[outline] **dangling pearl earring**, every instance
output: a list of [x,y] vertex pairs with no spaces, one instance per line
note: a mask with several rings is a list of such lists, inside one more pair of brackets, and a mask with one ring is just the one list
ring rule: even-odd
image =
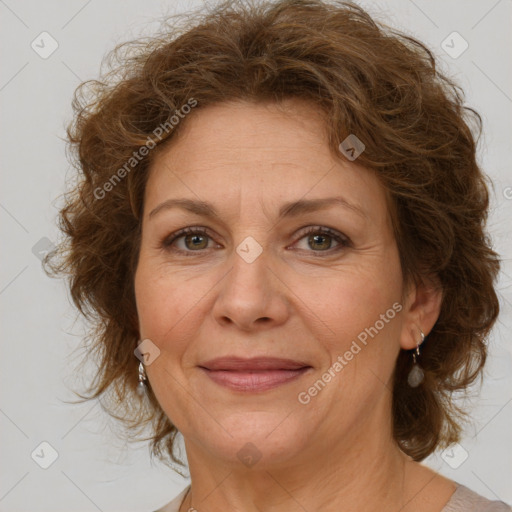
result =
[[139,363],[138,373],[138,377],[139,381],[136,389],[139,396],[143,396],[145,394],[146,390],[146,385],[145,383],[147,379],[144,366],[142,362]]
[[413,360],[413,366],[408,375],[407,381],[410,387],[417,387],[424,379],[424,373],[423,371],[417,362],[417,358],[420,354],[420,346],[423,342],[425,337],[423,333],[420,328],[421,342],[417,346],[414,353],[412,354]]

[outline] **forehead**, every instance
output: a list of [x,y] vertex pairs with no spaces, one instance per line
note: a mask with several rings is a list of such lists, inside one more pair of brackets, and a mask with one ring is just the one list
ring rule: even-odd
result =
[[373,172],[332,153],[329,147],[325,122],[317,107],[302,100],[289,100],[281,105],[239,102],[223,103],[196,109],[183,121],[179,131],[166,147],[157,154],[152,163],[146,189],[146,203],[152,206],[171,197],[185,196],[215,202],[220,205],[234,199],[267,205],[301,197],[316,198],[341,194],[364,209],[381,215],[386,208],[385,192]]
[[182,122],[179,130],[166,148],[158,153],[155,163],[157,165],[172,151],[173,159],[186,160],[187,170],[203,164],[213,157],[218,161],[233,162],[250,165],[246,158],[250,155],[258,161],[275,162],[279,160],[284,164],[306,163],[303,159],[306,154],[311,160],[317,157],[327,139],[324,123],[316,107],[302,100],[288,100],[280,104],[272,103],[252,103],[240,101],[233,101],[195,108]]

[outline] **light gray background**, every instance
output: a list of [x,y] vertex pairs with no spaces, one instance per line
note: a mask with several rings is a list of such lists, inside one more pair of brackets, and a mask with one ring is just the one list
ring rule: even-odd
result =
[[[183,11],[200,2],[100,0],[37,1],[0,0],[0,42],[1,60],[0,93],[2,153],[1,160],[0,232],[1,240],[0,300],[2,324],[0,429],[2,433],[1,452],[0,511],[151,511],[176,495],[188,482],[162,465],[151,465],[146,445],[125,445],[110,427],[97,401],[75,406],[63,402],[75,398],[68,388],[88,379],[86,375],[77,377],[75,367],[80,359],[83,325],[70,305],[64,284],[46,277],[32,248],[45,237],[54,242],[59,236],[55,223],[57,196],[62,193],[69,166],[65,156],[64,127],[71,118],[70,104],[74,88],[83,80],[97,77],[102,57],[118,43],[157,29],[159,15]],[[457,79],[466,92],[467,104],[476,108],[484,118],[485,135],[479,146],[481,165],[495,182],[489,226],[496,249],[504,260],[499,286],[502,313],[491,338],[486,383],[475,401],[474,424],[467,429],[461,446],[446,454],[428,458],[426,463],[445,475],[490,498],[512,502],[512,402],[511,292],[509,220],[512,212],[511,137],[512,101],[511,72],[511,0],[390,0],[378,2],[360,1],[371,13],[427,43],[439,57],[442,69]],[[60,46],[48,59],[42,59],[30,46],[43,30],[49,32]],[[469,48],[455,60],[442,50],[441,43],[455,30],[469,43]],[[47,469],[40,468],[30,455],[45,440],[57,451],[58,459]],[[38,450],[40,462],[50,455],[48,448]]]

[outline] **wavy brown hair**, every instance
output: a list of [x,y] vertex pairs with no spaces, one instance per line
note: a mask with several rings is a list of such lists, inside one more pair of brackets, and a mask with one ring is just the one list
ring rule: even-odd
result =
[[191,115],[199,115],[202,107],[230,100],[278,103],[292,97],[307,100],[324,115],[330,149],[343,160],[338,144],[353,133],[367,146],[356,162],[374,172],[391,198],[391,214],[405,284],[435,275],[444,291],[440,316],[424,343],[421,358],[426,380],[415,389],[405,382],[412,363],[409,351],[400,350],[393,378],[393,436],[403,451],[418,461],[458,440],[468,413],[453,402],[453,392],[465,392],[481,373],[486,359],[486,339],[500,311],[494,284],[501,265],[485,230],[489,203],[488,180],[476,162],[476,146],[482,131],[482,117],[473,109],[464,105],[464,94],[460,87],[437,69],[434,54],[418,40],[375,20],[356,3],[314,0],[283,0],[272,2],[229,1],[183,15],[164,18],[163,29],[156,35],[122,44],[110,53],[107,73],[78,87],[73,101],[74,117],[67,131],[78,179],[64,197],[59,219],[65,238],[45,262],[48,274],[68,276],[72,300],[90,323],[90,353],[98,357],[99,369],[84,399],[105,398],[104,407],[132,431],[143,425],[151,427],[151,455],[183,464],[174,452],[177,432],[149,388],[149,405],[142,407],[136,391],[138,361],[133,354],[139,337],[133,282],[139,250],[145,184],[152,161],[188,120],[183,119],[152,145],[156,146],[126,170],[126,164],[154,135],[156,130],[192,99],[198,103]]

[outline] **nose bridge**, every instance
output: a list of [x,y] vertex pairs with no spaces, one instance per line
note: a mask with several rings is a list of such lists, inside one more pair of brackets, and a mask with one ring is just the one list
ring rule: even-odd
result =
[[278,280],[271,269],[270,252],[257,242],[255,238],[249,236],[242,240],[232,253],[232,268],[222,281],[220,290],[214,306],[214,314],[218,321],[230,321],[242,328],[247,329],[259,320],[264,319],[266,323],[278,324],[284,321],[287,313],[286,300]]
[[270,261],[268,251],[264,251],[263,246],[257,242],[255,238],[249,236],[239,243],[232,255],[232,268],[228,275],[226,284],[230,292],[234,292],[241,297],[247,296],[246,300],[256,303],[261,301],[268,293],[268,287],[271,283],[267,274],[271,272],[269,268]]

